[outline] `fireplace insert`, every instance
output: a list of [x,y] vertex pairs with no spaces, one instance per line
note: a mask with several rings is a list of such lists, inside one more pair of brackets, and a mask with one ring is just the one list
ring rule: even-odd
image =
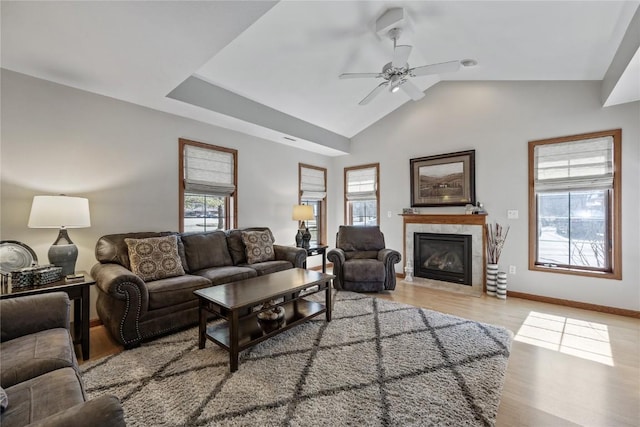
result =
[[472,236],[461,234],[419,233],[414,233],[414,276],[472,286]]

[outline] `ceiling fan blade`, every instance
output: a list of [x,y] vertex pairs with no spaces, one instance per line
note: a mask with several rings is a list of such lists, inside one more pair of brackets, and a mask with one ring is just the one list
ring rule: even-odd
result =
[[344,73],[338,76],[341,79],[365,78],[376,78],[381,77],[383,76],[379,73]]
[[446,62],[418,67],[413,68],[409,70],[409,74],[413,76],[420,76],[438,74],[457,71],[460,67],[460,61],[450,61]]
[[407,80],[402,84],[400,86],[401,89],[415,101],[419,100],[425,96],[423,92],[416,86],[410,81]]
[[388,81],[384,81],[379,85],[364,98],[359,102],[359,105],[365,105],[369,103],[374,97],[378,95],[378,93],[382,91],[389,83]]
[[394,54],[392,62],[392,67],[400,68],[404,67],[407,63],[409,57],[412,50],[412,46],[408,45],[397,45],[394,50]]

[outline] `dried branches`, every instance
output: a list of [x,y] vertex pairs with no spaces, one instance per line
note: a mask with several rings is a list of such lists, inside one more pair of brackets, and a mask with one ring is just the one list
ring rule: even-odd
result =
[[510,227],[503,228],[500,224],[486,224],[487,236],[487,262],[491,264],[498,264],[499,258],[507,236]]

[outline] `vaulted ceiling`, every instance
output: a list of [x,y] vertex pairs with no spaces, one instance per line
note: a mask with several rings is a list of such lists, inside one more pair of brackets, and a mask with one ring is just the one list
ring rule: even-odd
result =
[[[2,19],[2,67],[7,69],[77,88],[255,135],[259,137],[335,156],[349,151],[349,139],[411,99],[404,93],[384,91],[364,107],[357,103],[379,83],[380,79],[337,79],[344,72],[378,73],[393,56],[393,42],[382,33],[376,33],[375,22],[390,7],[404,7],[403,31],[398,42],[414,46],[408,61],[411,67],[454,60],[474,59],[479,65],[433,76],[415,77],[410,80],[428,96],[428,88],[442,80],[604,80],[625,37],[632,39],[609,96],[602,104],[637,100],[633,62],[629,59],[638,48],[629,26],[639,5],[638,1],[397,1],[199,1],[44,2],[2,1],[0,8]],[[631,95],[620,85],[627,79],[631,84]]]

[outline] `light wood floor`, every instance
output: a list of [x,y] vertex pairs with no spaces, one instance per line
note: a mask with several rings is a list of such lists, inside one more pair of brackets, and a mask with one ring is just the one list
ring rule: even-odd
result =
[[[380,295],[381,298],[414,305],[474,320],[504,326],[517,336],[513,343],[497,421],[497,426],[640,426],[640,320],[636,319],[508,297],[506,301],[486,296],[478,298],[411,285],[400,282],[395,291]],[[102,326],[91,328],[91,361],[121,351]],[[524,341],[536,338],[536,345]],[[571,355],[581,348],[586,349],[577,355]]]

